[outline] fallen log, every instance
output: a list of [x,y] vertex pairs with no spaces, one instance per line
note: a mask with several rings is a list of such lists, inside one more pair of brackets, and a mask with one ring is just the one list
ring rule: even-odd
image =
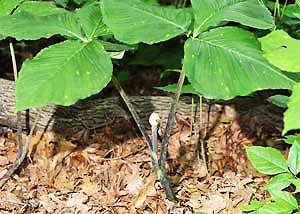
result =
[[[75,132],[84,128],[103,127],[101,126],[121,124],[125,120],[130,120],[131,117],[122,101],[120,97],[113,97],[102,99],[96,97],[92,97],[87,99],[80,101],[74,105],[67,107],[61,106],[49,105],[43,108],[40,119],[37,125],[37,130],[52,130],[63,133],[67,130],[70,132]],[[148,117],[153,111],[157,112],[161,115],[163,124],[165,123],[171,103],[171,97],[163,96],[134,96],[130,98],[140,115],[144,124],[148,127]],[[15,104],[15,85],[13,81],[2,79],[0,79],[0,124],[16,129]],[[187,116],[191,116],[191,98],[187,97],[181,99],[177,112],[182,115]],[[34,108],[29,110],[29,113],[24,111],[22,114],[22,125],[25,130],[33,122],[38,110]],[[196,105],[194,109],[197,111]]]
[[[110,125],[115,126],[131,119],[131,116],[120,97],[100,98],[95,96],[80,101],[73,105],[67,107],[63,106],[49,105],[43,108],[40,119],[37,125],[37,130],[52,130],[61,133],[72,133],[85,128],[90,128],[101,127]],[[219,102],[203,103],[203,119],[207,118],[208,107],[210,110],[212,120],[219,114],[225,111],[230,111],[232,115],[228,115],[222,116],[232,120],[242,120],[243,115],[247,114],[262,118],[270,117],[270,121],[272,126],[272,121],[278,125],[278,121],[281,121],[281,112],[275,107],[270,104],[267,104],[256,98],[252,98],[246,97],[227,102]],[[130,99],[136,108],[145,126],[148,127],[148,117],[153,112],[158,112],[162,119],[162,124],[165,124],[170,108],[172,97],[164,96],[132,96]],[[0,78],[0,124],[12,128],[16,128],[15,105],[15,82]],[[189,118],[193,115],[199,116],[199,104],[196,99],[192,109],[192,101],[191,97],[183,96],[180,100],[176,113],[184,118]],[[39,109],[33,108],[22,114],[22,127],[25,129],[30,127]]]

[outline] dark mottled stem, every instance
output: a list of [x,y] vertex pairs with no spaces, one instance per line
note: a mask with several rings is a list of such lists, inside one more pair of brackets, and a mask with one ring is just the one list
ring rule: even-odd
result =
[[168,147],[168,142],[170,137],[170,133],[174,123],[175,117],[175,113],[178,103],[180,97],[181,91],[184,81],[185,77],[185,73],[183,69],[180,73],[180,76],[178,81],[174,99],[173,100],[170,111],[169,113],[167,122],[162,139],[160,155],[159,162],[160,167],[164,170],[165,168],[166,159]]

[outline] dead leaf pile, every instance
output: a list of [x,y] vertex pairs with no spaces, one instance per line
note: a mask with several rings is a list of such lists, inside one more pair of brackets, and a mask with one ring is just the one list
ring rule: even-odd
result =
[[[118,135],[107,129],[87,133],[83,132],[69,140],[50,133],[36,133],[32,140],[27,161],[22,166],[19,172],[13,176],[3,188],[0,194],[0,213],[101,213],[105,214],[116,213],[125,214],[123,213],[190,214],[196,211],[204,211],[208,213],[239,213],[238,205],[248,203],[257,188],[253,187],[254,180],[231,172],[225,173],[223,177],[213,176],[206,178],[207,172],[202,161],[196,151],[197,137],[197,131],[193,130],[190,138],[190,127],[185,125],[173,132],[170,140],[168,166],[171,181],[174,185],[174,190],[180,202],[174,203],[166,200],[161,186],[157,181],[153,171],[147,149],[143,140],[134,133],[128,133],[124,135]],[[16,134],[10,131],[7,136],[0,136],[0,176],[4,171],[14,161],[16,153]]]

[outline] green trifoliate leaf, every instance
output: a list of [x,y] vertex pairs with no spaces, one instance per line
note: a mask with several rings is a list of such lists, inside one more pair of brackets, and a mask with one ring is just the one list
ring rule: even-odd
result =
[[300,72],[300,62],[299,58],[300,54],[300,40],[295,39],[289,36],[285,31],[281,30],[277,30],[260,39],[261,45],[264,55],[270,63],[283,70],[291,72]]
[[279,151],[275,149],[270,147],[253,146],[251,147],[246,147],[246,150],[248,157],[255,169],[262,173],[272,175],[284,172],[288,172],[288,168],[287,167],[286,162],[283,156]]
[[192,6],[194,13],[195,17],[194,30],[194,37],[197,37],[200,33],[205,31],[211,27],[217,27],[221,22],[232,21],[237,22],[242,24],[248,26],[261,29],[269,29],[274,26],[274,22],[270,13],[264,5],[257,0],[228,0],[224,1],[216,0],[192,0]]
[[150,5],[139,0],[103,0],[101,6],[105,24],[110,28],[118,40],[130,44],[134,44],[142,42],[150,44],[168,40],[175,37],[183,34],[187,31],[191,21],[190,13],[186,10],[182,9],[175,9]]
[[300,129],[300,119],[299,121],[300,115],[300,82],[293,87],[292,94],[290,98],[290,100],[288,104],[288,109],[285,111],[284,116],[284,124],[283,135],[287,133],[288,131],[293,130]]
[[100,91],[108,84],[111,79],[112,71],[112,64],[109,56],[101,45],[96,41],[89,43],[82,43],[78,41],[67,41],[54,45],[42,50],[34,59],[25,61],[22,67],[16,88],[16,107],[17,111],[23,110],[34,107],[38,107],[53,103],[59,105],[69,105],[74,104],[77,100],[85,98]]
[[252,33],[236,27],[224,27],[222,28],[217,28],[203,34],[200,38],[192,39],[188,39],[185,44],[184,50],[185,54],[184,59],[184,69],[189,81],[195,90],[207,98],[216,99],[230,99],[240,95],[246,95],[257,90],[283,88],[290,89],[295,82],[269,63],[263,56],[258,42]]

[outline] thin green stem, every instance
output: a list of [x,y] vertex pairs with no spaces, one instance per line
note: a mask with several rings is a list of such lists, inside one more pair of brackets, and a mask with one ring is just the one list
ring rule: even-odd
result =
[[286,0],[281,13],[280,18],[281,20],[282,18],[284,15],[284,14],[288,1]]

